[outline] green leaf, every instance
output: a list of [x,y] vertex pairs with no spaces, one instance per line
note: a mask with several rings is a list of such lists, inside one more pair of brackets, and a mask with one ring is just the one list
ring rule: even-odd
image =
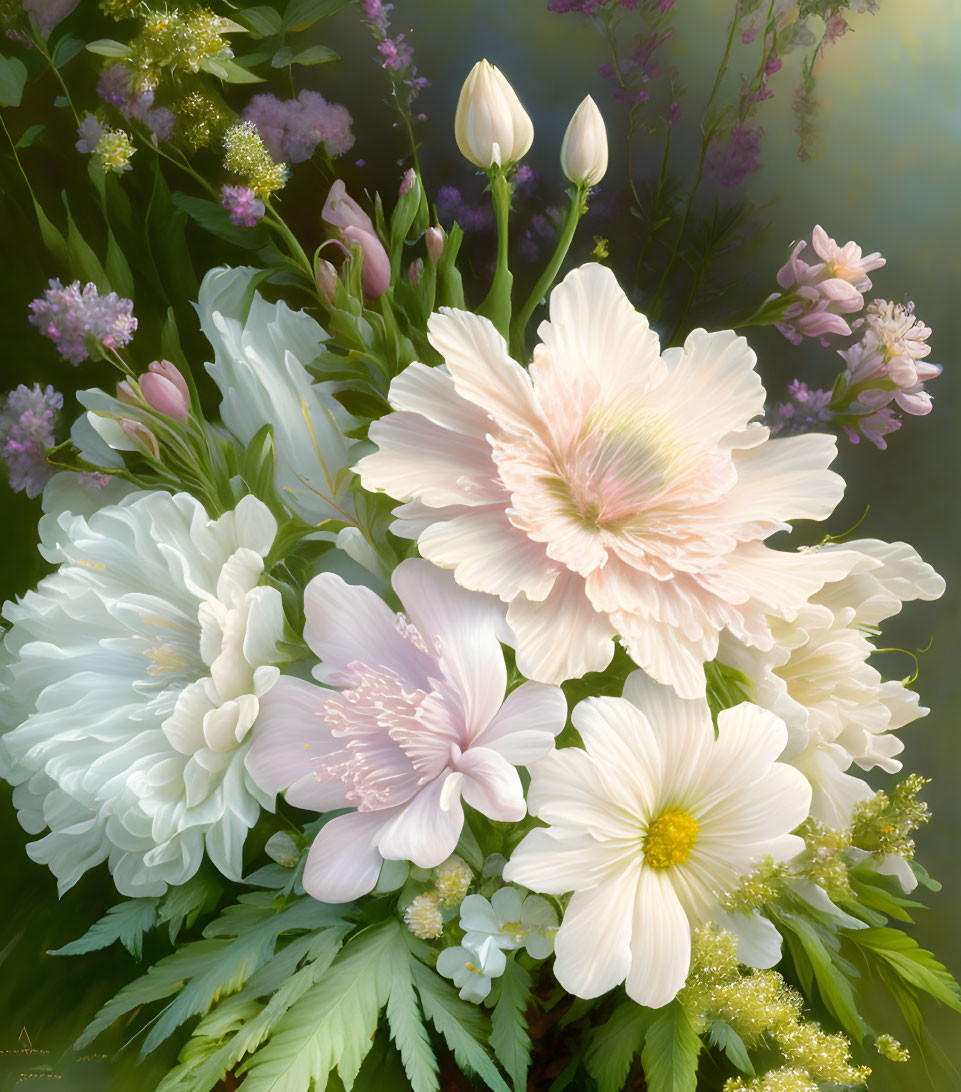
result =
[[228,82],[238,84],[247,83],[264,82],[263,78],[243,67],[234,60],[226,60],[217,64],[220,71],[213,73]]
[[379,1012],[389,996],[390,947],[399,942],[397,922],[390,922],[361,931],[347,944],[321,980],[313,986],[286,1012],[265,1046],[243,1066],[245,1092],[294,1092],[314,1086],[324,1089],[328,1077],[335,1067],[345,1086],[350,1088],[364,1058],[371,1046]]
[[15,147],[19,149],[32,146],[42,133],[46,132],[46,126],[42,124],[36,124],[27,129],[16,142]]
[[731,1026],[723,1021],[717,1020],[711,1024],[709,1038],[711,1044],[722,1049],[730,1061],[741,1072],[752,1077],[756,1074],[747,1049],[743,1040]]
[[753,690],[750,680],[740,671],[720,663],[715,659],[704,664],[706,680],[706,696],[712,717],[716,723],[718,713],[746,701],[750,701]]
[[284,13],[283,20],[283,26],[285,30],[301,31],[321,19],[332,15],[348,6],[350,0],[290,0]]
[[276,69],[283,68],[289,65],[293,58],[293,51],[290,47],[285,45],[280,47],[274,54],[271,59],[271,66]]
[[171,305],[184,298],[195,298],[197,287],[196,276],[186,241],[184,229],[188,216],[174,204],[168,185],[155,158],[154,163],[154,185],[146,215],[146,231],[148,246],[161,285]]
[[413,968],[414,956],[409,952],[405,937],[397,936],[389,950],[391,979],[390,992],[386,1007],[386,1014],[391,1036],[400,1054],[406,1075],[413,1092],[435,1092],[439,1087],[437,1074],[438,1066],[422,1017],[413,982]]
[[57,42],[51,54],[51,60],[55,68],[59,69],[84,50],[85,46],[84,42],[67,34]]
[[851,932],[848,939],[864,952],[873,954],[878,960],[882,960],[908,986],[918,992],[927,994],[956,1011],[961,1012],[961,992],[956,981],[943,965],[929,952],[919,947],[916,940],[899,930],[890,928],[870,928]]
[[156,923],[156,913],[159,899],[151,897],[128,900],[109,909],[106,915],[93,924],[83,936],[56,950],[50,951],[49,955],[78,955],[108,947],[118,940],[136,958],[141,958],[143,935]]
[[170,941],[174,943],[184,923],[189,929],[201,914],[211,911],[216,907],[224,887],[215,874],[207,872],[198,872],[184,884],[176,887],[170,887],[158,907],[157,924],[168,923]]
[[404,243],[419,208],[423,190],[421,182],[418,178],[412,187],[398,199],[390,219],[389,243],[393,281],[397,279],[403,257]]
[[304,50],[294,55],[291,63],[303,65],[314,65],[328,62],[340,59],[340,55],[328,47],[321,45],[315,45]]
[[100,39],[86,44],[87,51],[103,56],[120,58],[128,56],[131,51],[129,46],[112,39]]
[[172,196],[173,204],[183,211],[200,226],[213,235],[231,244],[248,249],[256,249],[266,245],[268,240],[266,229],[260,224],[249,228],[232,223],[227,210],[214,202],[175,191]]
[[70,265],[69,253],[66,240],[61,232],[49,219],[37,200],[33,197],[33,203],[42,241],[49,252],[66,273],[69,269]]
[[67,216],[67,247],[71,272],[83,281],[94,282],[101,293],[110,291],[109,279],[97,255],[84,238],[71,213],[66,191],[61,194]]
[[530,1065],[531,1043],[527,1025],[526,1011],[530,1002],[532,981],[529,973],[513,956],[508,958],[504,974],[499,980],[500,992],[491,1016],[492,1030],[490,1040],[495,1056],[513,1080],[515,1092],[524,1092],[528,1084],[527,1076]]
[[620,1092],[627,1078],[634,1057],[642,1048],[646,1031],[652,1017],[652,1010],[646,1009],[629,1000],[618,1006],[604,1025],[591,1036],[584,1058],[585,1068],[597,1083],[599,1092]]
[[642,1063],[648,1092],[695,1092],[697,1084],[698,1057],[701,1049],[701,1041],[682,1005],[675,999],[667,1005],[654,1011],[648,1026],[642,1051]]
[[243,478],[252,494],[266,500],[274,495],[273,481],[274,477],[275,455],[272,424],[267,423],[259,429],[244,450],[241,471]]
[[469,1074],[474,1073],[484,1081],[493,1092],[511,1092],[508,1087],[482,1044],[489,1040],[489,1024],[478,1007],[460,999],[452,987],[432,970],[416,962],[413,967],[415,985],[425,1014],[446,1042],[460,1068]]
[[248,7],[238,13],[238,19],[245,21],[255,37],[268,37],[279,33],[282,28],[282,20],[280,14],[276,9],[266,6]]
[[27,78],[27,70],[22,61],[15,57],[10,58],[0,55],[0,106],[8,106],[15,107],[20,105],[23,91]]

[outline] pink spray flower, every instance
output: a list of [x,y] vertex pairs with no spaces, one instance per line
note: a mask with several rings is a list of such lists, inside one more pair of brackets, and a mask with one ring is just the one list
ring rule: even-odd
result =
[[360,247],[363,258],[362,285],[365,297],[376,298],[384,294],[389,286],[391,274],[390,260],[370,218],[356,202],[347,194],[343,181],[338,179],[333,183],[322,211],[322,220],[339,229],[341,238]]
[[334,691],[284,675],[263,701],[246,767],[258,785],[268,792],[285,791],[290,804],[320,812],[352,806],[358,810],[331,820],[320,830],[308,854],[303,880],[306,891],[327,903],[348,902],[374,889],[383,860],[409,860],[423,868],[437,867],[455,850],[464,822],[462,800],[495,821],[519,822],[527,811],[517,767],[547,755],[566,719],[566,702],[559,688],[526,681],[503,700],[507,677],[499,639],[503,637],[503,609],[495,600],[465,591],[446,573],[419,559],[408,559],[394,571],[392,582],[407,614],[395,614],[369,589],[346,584],[338,575],[322,573],[305,590],[306,642],[322,663],[313,673]]

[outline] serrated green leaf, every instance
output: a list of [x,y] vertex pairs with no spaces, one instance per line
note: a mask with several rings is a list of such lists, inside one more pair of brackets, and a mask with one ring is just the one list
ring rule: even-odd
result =
[[389,951],[391,978],[390,991],[386,1007],[386,1014],[391,1036],[400,1054],[412,1092],[435,1092],[439,1087],[437,1072],[438,1064],[424,1025],[413,981],[412,963],[415,958],[408,950],[403,937],[397,936]]
[[642,1063],[648,1092],[696,1092],[698,1059],[702,1043],[683,1006],[675,999],[667,1005],[653,1012],[646,1032],[642,1055]]
[[86,44],[87,51],[99,55],[119,58],[128,56],[131,50],[129,46],[112,39],[99,39]]
[[185,923],[189,928],[202,913],[212,910],[217,905],[224,886],[214,874],[206,872],[198,872],[184,884],[176,887],[170,887],[158,907],[157,924],[168,923],[170,942],[175,942],[178,934]]
[[8,106],[15,107],[20,105],[27,78],[27,68],[20,59],[15,57],[8,58],[0,54],[0,106]]
[[740,1036],[730,1025],[723,1021],[717,1020],[710,1025],[709,1040],[711,1044],[722,1049],[733,1065],[741,1072],[752,1077],[756,1074],[744,1041]]
[[527,1076],[530,1065],[531,1041],[527,1024],[526,1011],[530,1002],[532,981],[529,972],[513,957],[509,957],[500,982],[500,993],[491,1015],[492,1032],[490,1040],[495,1056],[513,1080],[515,1092],[525,1092],[528,1083]]
[[628,1075],[633,1059],[642,1048],[647,1027],[652,1015],[652,1010],[643,1008],[629,999],[618,1006],[604,1025],[594,1032],[588,1043],[584,1059],[585,1068],[598,1084],[599,1092],[620,1092]]
[[56,950],[50,951],[50,955],[78,955],[105,948],[118,941],[133,955],[139,959],[142,954],[142,937],[155,923],[159,899],[150,897],[128,900],[109,909],[106,915],[93,924],[83,936]]
[[321,45],[315,45],[293,55],[291,63],[303,65],[313,65],[330,62],[340,59],[340,55],[328,47]]
[[913,938],[899,930],[891,928],[870,928],[850,933],[849,940],[864,952],[871,952],[879,959],[884,961],[905,984],[919,992],[927,994],[956,1011],[961,1011],[961,992],[956,981],[943,965],[930,952],[921,948]]
[[308,990],[286,1013],[265,1045],[243,1067],[245,1092],[299,1092],[314,1085],[322,1089],[334,1068],[349,1090],[372,1041],[379,1012],[389,993],[389,949],[398,939],[396,921],[363,930],[345,946],[322,979]]
[[461,1069],[468,1073],[476,1073],[493,1092],[510,1092],[509,1086],[504,1081],[483,1045],[489,1038],[490,1031],[488,1022],[477,1006],[461,1000],[451,986],[434,972],[418,962],[413,965],[414,982],[425,1014],[443,1037]]

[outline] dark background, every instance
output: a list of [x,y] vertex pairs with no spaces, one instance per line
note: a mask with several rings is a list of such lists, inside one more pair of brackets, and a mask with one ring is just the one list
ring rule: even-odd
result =
[[[916,302],[919,316],[933,329],[931,359],[944,364],[944,375],[929,386],[936,406],[930,418],[907,419],[886,452],[842,442],[836,467],[848,481],[847,497],[827,526],[798,529],[802,542],[851,527],[871,505],[857,535],[908,540],[948,578],[948,592],[938,604],[909,605],[885,633],[884,645],[925,651],[917,684],[931,716],[904,729],[906,767],[933,779],[927,792],[936,820],[918,834],[919,858],[945,886],[920,917],[915,936],[959,973],[961,882],[954,855],[961,807],[957,788],[961,766],[957,736],[961,503],[959,484],[961,380],[957,358],[961,337],[961,222],[957,193],[961,167],[961,8],[954,0],[884,0],[881,12],[851,17],[852,29],[829,56],[821,77],[820,156],[803,164],[796,158],[791,97],[799,55],[786,58],[776,97],[761,108],[763,169],[750,176],[742,190],[757,206],[744,247],[731,261],[732,294],[742,309],[764,299],[791,243],[818,222],[841,243],[850,238],[887,256],[888,264],[873,276],[877,295]],[[557,154],[568,117],[586,92],[593,94],[608,122],[613,162],[574,252],[582,261],[625,185],[623,137],[626,114],[596,70],[607,58],[603,40],[577,16],[549,14],[542,0],[397,0],[392,29],[407,31],[421,73],[433,82],[414,105],[428,116],[418,126],[426,185],[458,184],[468,199],[479,200],[482,186],[456,154],[451,122],[459,85],[473,61],[485,55],[509,76],[535,123],[535,143],[526,161],[540,172],[546,201],[563,200]],[[5,851],[0,899],[0,1052],[34,1047],[52,1054],[0,1054],[0,1089],[26,1066],[53,1066],[63,1088],[152,1088],[165,1060],[131,1074],[136,1046],[111,1063],[63,1053],[96,1007],[136,972],[135,962],[121,951],[65,960],[43,954],[77,936],[114,901],[106,873],[87,877],[57,904],[54,879],[29,861],[5,786],[0,794],[0,825]],[[94,365],[70,369],[26,322],[27,306],[54,273],[42,249],[25,195],[7,173],[0,205],[0,391],[37,379],[65,390],[113,381]],[[350,9],[320,26],[317,38],[340,51],[343,61],[297,72],[299,81],[348,106],[355,118],[356,145],[338,165],[352,189],[380,189],[390,206],[405,147],[385,103],[390,86],[373,57],[373,43]],[[670,53],[685,88],[673,151],[681,174],[696,159],[697,123],[721,56],[730,4],[712,0],[680,1]],[[70,149],[71,129],[49,104],[56,90],[43,84],[29,94],[22,111],[3,111],[16,136],[37,119],[49,121],[53,138],[21,153],[32,181],[51,209],[68,177],[72,192],[83,186],[83,163]],[[0,599],[24,593],[45,571],[35,547],[39,502],[0,490]],[[771,329],[750,333],[768,389],[776,393],[795,377],[828,384],[837,359],[816,344],[795,349]],[[310,165],[297,170],[284,205],[308,253],[321,239],[319,214],[330,178]],[[879,1065],[869,1087],[879,1091],[961,1088],[961,1079],[926,1076],[922,1058],[902,1067]],[[202,237],[191,225],[186,234],[197,269],[244,256]],[[137,300],[142,329],[133,347],[142,367],[154,356],[155,299]],[[181,297],[177,312],[188,353],[198,373],[206,356],[191,312]],[[936,1013],[930,1024],[952,1057],[961,1060],[957,1022]],[[610,232],[611,263],[619,270],[632,268],[632,236]],[[640,142],[635,171],[641,180],[656,174],[661,144]],[[69,72],[92,106],[95,62],[82,57]],[[910,673],[908,657],[890,654],[883,666],[892,677]],[[234,88],[229,101],[240,110],[250,91]],[[122,182],[135,195],[143,172],[136,170]],[[737,93],[738,51],[726,87]],[[651,286],[641,283],[633,292],[641,307]],[[483,268],[485,247],[475,245],[474,261]],[[139,169],[150,153],[140,152],[133,163]]]

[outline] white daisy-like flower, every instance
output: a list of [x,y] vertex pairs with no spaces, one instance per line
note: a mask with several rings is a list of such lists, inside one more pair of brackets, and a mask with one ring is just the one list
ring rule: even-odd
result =
[[835,438],[817,433],[774,440],[756,419],[766,401],[753,352],[734,332],[692,331],[682,347],[660,351],[658,339],[604,266],[589,264],[573,271],[554,290],[529,371],[510,358],[504,340],[485,317],[445,308],[429,320],[430,340],[447,368],[413,364],[392,381],[389,400],[396,411],[371,425],[370,438],[380,449],[357,464],[364,485],[408,502],[395,510],[394,533],[416,540],[421,556],[452,572],[460,585],[506,601],[521,673],[539,682],[554,683],[608,666],[617,634],[638,666],[686,698],[704,695],[704,663],[715,657],[720,632],[726,627],[751,646],[771,647],[769,616],[791,618],[817,588],[845,572],[826,554],[817,566],[798,563],[798,554],[771,549],[763,541],[798,518],[825,519],[840,499],[844,482],[827,468],[837,452]]
[[823,586],[792,621],[770,619],[776,644],[768,651],[747,647],[726,634],[722,638],[718,659],[744,673],[753,684],[752,701],[775,712],[788,727],[789,743],[781,759],[801,769],[813,786],[812,816],[832,827],[847,827],[855,804],[874,795],[866,781],[846,772],[853,764],[865,771],[878,767],[890,774],[901,770],[902,739],[890,733],[927,714],[917,695],[899,680],[885,680],[867,660],[875,650],[871,639],[880,623],[900,611],[903,601],[938,599],[945,589],[944,579],[907,544],[860,540],[805,552],[810,558],[832,553],[856,557],[851,574]]
[[546,959],[553,950],[553,939],[558,927],[557,915],[550,903],[541,896],[530,894],[523,898],[518,888],[508,886],[496,890],[489,900],[480,895],[468,895],[461,904],[460,924],[465,933],[463,945],[477,951],[487,939],[492,938],[495,944],[504,950],[515,950],[523,947],[533,959]]
[[488,937],[476,948],[463,945],[444,949],[438,957],[436,967],[439,974],[451,979],[459,989],[461,999],[479,1004],[489,995],[492,985],[492,979],[502,975],[506,967],[506,957],[502,948],[496,944],[494,938]]
[[59,568],[19,601],[6,603],[2,614],[12,627],[5,637],[0,682],[0,774],[12,784],[21,824],[30,834],[50,833],[27,846],[30,857],[51,867],[63,893],[87,870],[106,860],[122,895],[158,895],[196,873],[205,852],[225,876],[238,879],[245,834],[272,800],[247,774],[244,762],[260,700],[277,679],[276,646],[284,631],[280,592],[258,584],[277,528],[271,512],[257,498],[245,497],[233,511],[212,522],[199,501],[186,494],[141,491],[83,517],[66,510],[41,520],[41,553]]
[[719,714],[717,737],[704,699],[684,700],[638,671],[628,678],[622,698],[589,698],[577,705],[572,717],[587,750],[566,747],[534,764],[528,798],[530,812],[552,825],[528,833],[504,870],[505,879],[548,894],[573,893],[555,940],[555,975],[565,990],[584,998],[599,996],[624,981],[628,995],[641,1004],[658,1007],[670,1001],[683,985],[690,967],[692,929],[712,920],[739,936],[739,961],[758,967],[772,967],[780,956],[780,937],[773,925],[758,914],[728,914],[718,902],[764,859],[789,860],[803,848],[803,841],[790,832],[808,816],[812,790],[801,773],[777,760],[788,739],[784,724],[768,711],[746,703]]

